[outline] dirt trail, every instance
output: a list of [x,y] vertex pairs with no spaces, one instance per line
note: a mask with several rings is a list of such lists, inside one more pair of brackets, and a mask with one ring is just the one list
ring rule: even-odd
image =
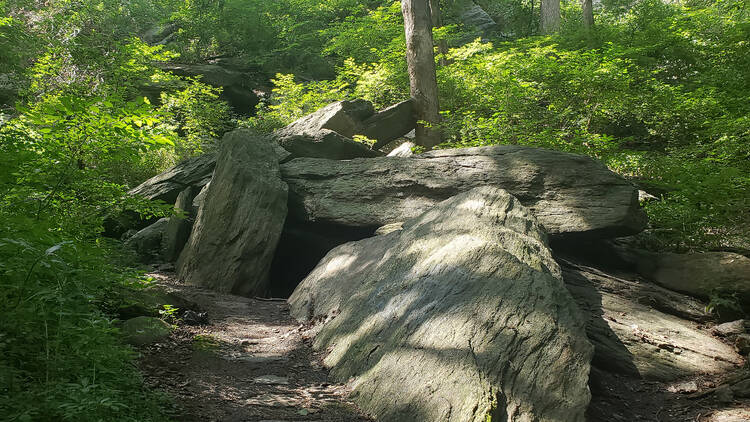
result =
[[182,297],[194,302],[203,310],[208,312],[209,325],[196,326],[181,325],[168,340],[143,348],[140,363],[147,385],[170,394],[175,403],[174,418],[180,421],[220,421],[225,422],[260,421],[370,421],[346,397],[348,391],[346,386],[330,383],[318,355],[313,352],[301,326],[291,318],[284,301],[265,301],[221,294],[176,283],[169,274],[150,274]]

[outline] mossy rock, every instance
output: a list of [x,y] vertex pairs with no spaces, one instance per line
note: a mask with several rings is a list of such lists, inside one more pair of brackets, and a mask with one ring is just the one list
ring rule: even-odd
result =
[[147,345],[167,338],[170,334],[172,330],[172,326],[158,318],[141,316],[125,321],[122,328],[122,332],[127,342],[134,345]]
[[122,301],[117,308],[116,312],[122,320],[142,316],[159,317],[159,311],[164,309],[164,305],[170,305],[176,308],[181,312],[190,309],[190,310],[199,311],[199,306],[195,303],[182,297],[175,293],[167,291],[160,287],[156,286],[145,289],[125,291],[123,295]]

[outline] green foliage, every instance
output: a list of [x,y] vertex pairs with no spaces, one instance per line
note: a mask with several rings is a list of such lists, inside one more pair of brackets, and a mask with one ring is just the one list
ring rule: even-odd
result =
[[367,6],[378,5],[379,1],[336,0],[323,2],[307,0],[253,1],[228,0],[220,2],[206,2],[186,1],[173,16],[173,20],[180,28],[177,41],[172,45],[188,61],[197,61],[223,55],[242,56],[247,65],[256,67],[267,74],[293,71],[321,77],[333,76],[333,67],[323,56],[322,52],[326,36],[323,31],[332,23],[340,21],[348,16],[361,15]]
[[175,151],[178,161],[213,149],[215,141],[231,128],[231,114],[228,104],[219,98],[221,90],[191,79],[185,89],[174,92],[162,92],[161,97],[161,111],[167,116],[161,123],[168,125],[180,135],[175,146]]
[[705,309],[705,313],[717,313],[721,317],[723,317],[722,312],[737,315],[745,315],[741,305],[741,301],[737,293],[731,293],[718,290],[711,291],[709,298],[709,302]]
[[59,234],[56,227],[24,216],[0,212],[0,309],[4,310],[0,323],[0,412],[7,421],[62,420],[94,421],[99,420],[143,421],[162,420],[159,400],[141,386],[140,378],[131,363],[135,354],[120,344],[114,322],[96,308],[93,300],[113,285],[137,283],[136,273],[110,265],[109,252],[110,246],[104,241],[79,240]]
[[126,195],[127,184],[137,180],[131,179],[133,168],[138,166],[144,153],[173,143],[171,133],[163,131],[152,107],[143,99],[137,102],[113,103],[114,99],[62,96],[48,98],[25,110],[25,114],[0,129],[0,147],[3,165],[8,171],[0,186],[0,209],[23,213],[38,220],[51,219],[63,230],[72,233],[89,233],[98,231],[104,218],[120,211],[125,207],[146,213],[159,210],[153,206]]
[[159,314],[161,315],[161,318],[168,322],[172,323],[176,323],[178,319],[178,314],[179,308],[173,306],[173,305],[167,304],[163,305],[163,309],[159,310]]

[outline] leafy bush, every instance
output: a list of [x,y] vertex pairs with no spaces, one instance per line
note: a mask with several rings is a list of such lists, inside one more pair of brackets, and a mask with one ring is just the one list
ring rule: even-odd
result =
[[164,420],[161,410],[161,399],[143,388],[137,371],[132,364],[134,353],[128,348],[121,345],[113,321],[96,308],[94,299],[103,295],[105,291],[115,285],[137,283],[136,274],[123,268],[117,268],[110,264],[108,243],[102,241],[81,240],[61,235],[54,226],[24,216],[0,212],[0,308],[4,310],[0,323],[0,411],[4,420],[15,421],[55,420],[95,421],[99,420],[150,421]]
[[216,140],[232,127],[231,112],[227,103],[219,99],[221,90],[191,79],[186,88],[175,92],[161,92],[161,105],[160,110],[165,116],[161,123],[168,126],[180,135],[176,140],[175,149],[177,161],[212,150]]

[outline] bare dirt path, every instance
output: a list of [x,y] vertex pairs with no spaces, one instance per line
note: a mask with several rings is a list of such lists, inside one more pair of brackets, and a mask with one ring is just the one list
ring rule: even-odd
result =
[[268,421],[370,421],[346,397],[348,391],[346,386],[330,383],[318,355],[313,352],[301,326],[291,318],[284,301],[266,301],[221,294],[176,283],[170,274],[150,274],[180,296],[196,303],[208,316],[208,325],[190,326],[182,323],[168,340],[142,348],[140,364],[147,385],[170,395],[175,403],[173,418],[179,421],[220,421],[225,422]]

